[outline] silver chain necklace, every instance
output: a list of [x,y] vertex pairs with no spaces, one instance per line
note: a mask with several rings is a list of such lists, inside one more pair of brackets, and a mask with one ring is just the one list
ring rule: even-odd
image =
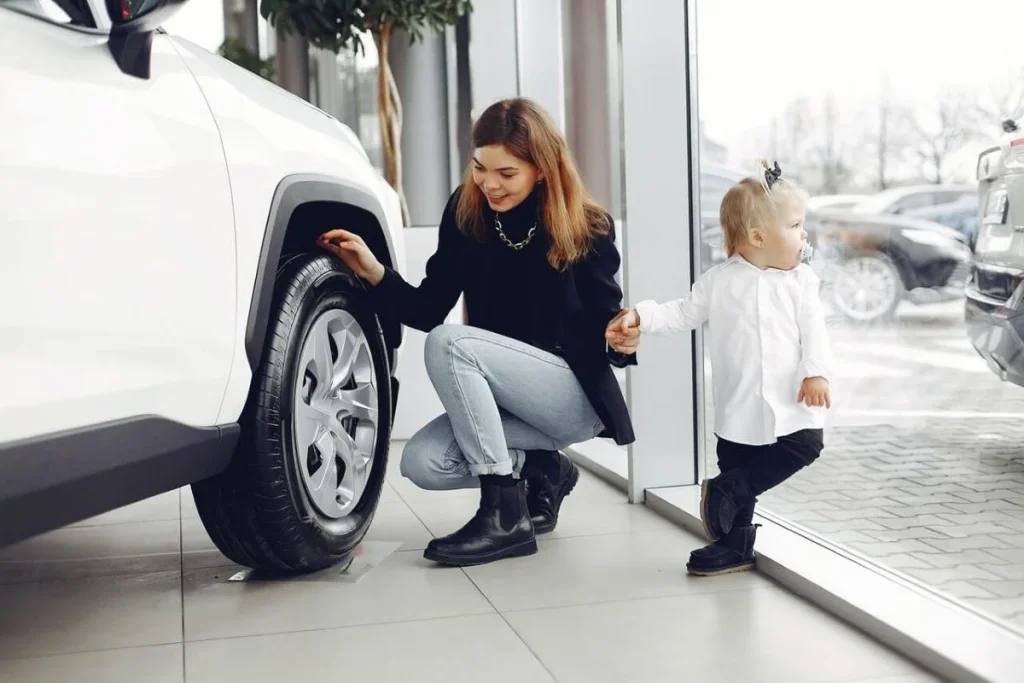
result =
[[517,251],[521,250],[531,242],[535,234],[537,227],[536,222],[529,230],[526,237],[522,241],[515,243],[511,241],[505,233],[500,220],[495,213],[495,228],[501,240],[510,248]]

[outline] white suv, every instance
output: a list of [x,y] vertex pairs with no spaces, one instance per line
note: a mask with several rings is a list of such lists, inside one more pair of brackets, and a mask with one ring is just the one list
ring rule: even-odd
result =
[[204,526],[224,555],[240,564],[277,572],[312,571],[345,559],[366,533],[382,492],[397,386],[394,374],[402,327],[385,313],[372,310],[363,286],[345,267],[316,248],[317,235],[341,225],[360,233],[384,263],[401,270],[404,259],[398,198],[371,165],[352,131],[312,106],[234,64],[158,29],[182,0],[0,0],[0,484],[0,546],[190,483]]

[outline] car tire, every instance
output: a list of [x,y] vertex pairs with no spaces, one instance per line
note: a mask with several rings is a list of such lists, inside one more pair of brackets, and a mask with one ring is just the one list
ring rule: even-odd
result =
[[391,386],[387,352],[379,322],[368,305],[365,287],[339,260],[326,256],[302,255],[287,261],[278,271],[265,349],[240,421],[241,437],[231,463],[224,473],[191,486],[201,520],[217,548],[234,563],[275,574],[290,574],[316,571],[345,562],[366,534],[378,505],[386,473],[391,424]]
[[845,320],[858,324],[870,324],[891,320],[906,294],[905,286],[899,269],[891,257],[879,251],[869,251],[849,255],[836,265],[828,289],[832,306]]

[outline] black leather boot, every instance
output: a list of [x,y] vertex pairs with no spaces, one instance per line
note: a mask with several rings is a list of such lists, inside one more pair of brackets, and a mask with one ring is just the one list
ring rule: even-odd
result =
[[556,451],[527,451],[522,474],[527,483],[527,505],[536,534],[541,534],[553,531],[557,524],[560,507],[565,497],[569,495],[578,482],[580,475],[579,470],[569,458]]
[[702,483],[700,513],[704,528],[709,540],[716,540],[730,533],[739,513],[756,502],[756,498],[752,493],[741,470],[732,470]]
[[688,573],[700,576],[712,576],[749,570],[754,567],[756,557],[753,549],[756,535],[756,525],[735,527],[726,535],[709,545],[692,552],[687,567]]
[[528,512],[524,482],[515,480],[510,476],[496,476],[486,475],[480,477],[481,496],[479,509],[473,518],[463,527],[449,536],[432,540],[424,552],[424,558],[443,564],[454,566],[469,566],[483,564],[505,558],[534,554],[538,550],[533,526]]

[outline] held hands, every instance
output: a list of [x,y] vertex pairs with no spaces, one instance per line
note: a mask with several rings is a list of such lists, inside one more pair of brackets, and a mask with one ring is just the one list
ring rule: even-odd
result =
[[805,402],[808,407],[820,407],[831,408],[831,400],[829,384],[827,380],[822,377],[810,377],[803,380],[798,398],[798,403]]
[[617,352],[625,354],[632,354],[636,353],[640,340],[639,317],[636,311],[629,309],[623,309],[608,324],[605,335],[609,346]]
[[385,274],[384,266],[378,261],[361,237],[343,229],[335,229],[321,235],[317,241],[318,245],[339,258],[359,277],[374,286],[380,283]]

